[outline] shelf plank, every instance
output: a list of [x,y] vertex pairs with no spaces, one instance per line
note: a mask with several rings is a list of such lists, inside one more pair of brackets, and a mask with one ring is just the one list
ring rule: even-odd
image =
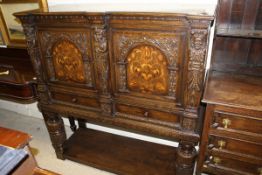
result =
[[175,175],[176,148],[174,147],[157,144],[148,142],[107,133],[84,128],[80,128],[65,142],[64,147],[65,152],[64,153],[65,158],[85,164],[101,169],[109,171],[115,173],[119,174],[132,175],[142,174],[147,175]]
[[209,73],[207,81],[203,98],[203,102],[211,104],[220,104],[225,106],[238,107],[245,109],[255,110],[258,111],[262,111],[262,77],[256,76],[245,75],[230,73],[225,73],[213,71]]
[[262,37],[262,30],[253,30],[237,29],[217,29],[216,34],[218,36],[235,37],[252,38],[256,38],[261,39]]

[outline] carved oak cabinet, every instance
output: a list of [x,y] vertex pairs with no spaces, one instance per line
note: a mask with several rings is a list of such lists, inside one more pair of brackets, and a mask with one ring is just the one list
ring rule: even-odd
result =
[[[39,107],[43,114],[49,134],[58,158],[62,159],[67,158],[121,174],[192,174],[196,155],[195,146],[199,140],[198,130],[200,121],[199,109],[205,71],[209,27],[213,18],[212,16],[199,16],[168,13],[83,13],[55,12],[47,13],[33,12],[16,14],[22,22],[26,35],[29,53],[37,75],[39,100]],[[143,142],[88,130],[80,126],[75,132],[73,136],[67,139],[61,117],[69,117],[74,131],[76,128],[73,119],[114,127],[155,136],[180,142],[178,148],[172,148],[151,143]],[[129,148],[124,149],[121,144]],[[91,148],[91,144],[96,148]]]

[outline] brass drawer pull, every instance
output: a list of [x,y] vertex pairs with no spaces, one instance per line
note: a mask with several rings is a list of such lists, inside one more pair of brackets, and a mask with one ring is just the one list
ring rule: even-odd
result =
[[225,129],[228,128],[229,125],[231,125],[231,120],[230,120],[227,118],[226,118],[222,120],[222,122],[224,126]]
[[9,70],[2,72],[0,72],[0,75],[9,75]]
[[224,146],[225,148],[226,142],[223,140],[219,140],[218,143],[219,149],[223,149]]
[[215,157],[214,156],[213,161],[215,164],[216,165],[220,163],[221,163],[221,159],[219,157]]

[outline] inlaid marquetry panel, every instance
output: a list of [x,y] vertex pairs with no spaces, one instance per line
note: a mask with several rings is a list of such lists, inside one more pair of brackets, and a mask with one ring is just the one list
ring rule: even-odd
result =
[[72,83],[84,84],[89,87],[94,87],[94,67],[91,55],[91,48],[89,31],[82,32],[60,31],[62,30],[57,31],[51,30],[53,31],[39,31],[38,35],[41,46],[41,52],[43,61],[45,64],[45,68],[49,77],[49,81],[56,82]]
[[136,47],[132,49],[127,58],[128,63],[127,66],[128,88],[134,90],[145,93],[153,93],[166,94],[168,90],[168,77],[167,62],[164,54],[160,50],[155,47],[148,45],[142,45]]
[[84,75],[84,67],[83,63],[82,56],[78,48],[72,43],[69,41],[65,40],[58,43],[53,47],[52,51],[54,66],[56,78],[60,80],[69,81],[73,81],[81,83],[84,83],[85,80]]
[[113,58],[116,63],[115,69],[116,77],[116,89],[118,92],[138,93],[156,95],[161,95],[170,99],[177,99],[177,96],[181,79],[181,71],[180,67],[183,56],[183,52],[185,48],[182,44],[186,37],[186,33],[166,32],[158,31],[160,32],[142,31],[115,31],[113,34],[113,40],[114,44],[113,49],[114,53]]

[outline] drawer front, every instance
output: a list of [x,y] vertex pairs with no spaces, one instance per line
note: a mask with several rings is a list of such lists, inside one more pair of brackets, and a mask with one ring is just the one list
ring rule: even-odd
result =
[[52,99],[59,103],[67,103],[79,106],[86,107],[99,108],[99,103],[97,99],[93,98],[84,97],[74,94],[69,94],[57,92],[52,92]]
[[204,170],[206,167],[207,169],[211,168],[215,168],[214,174],[221,174],[219,170],[223,170],[226,172],[237,172],[232,174],[254,175],[261,175],[262,171],[262,165],[254,162],[255,163],[245,162],[247,161],[238,160],[222,156],[214,155],[211,154],[205,162],[204,166]]
[[259,142],[253,143],[255,142],[250,142],[238,139],[229,138],[223,137],[214,136],[210,136],[208,148],[211,149],[215,149],[213,148],[220,150],[224,150],[237,153],[250,155],[262,158],[262,143],[257,143]]
[[53,83],[60,84],[64,84],[67,86],[81,86],[85,88],[95,88],[95,77],[94,65],[92,55],[91,42],[91,30],[87,29],[82,29],[58,28],[56,29],[39,29],[38,34],[38,38],[41,50],[43,68],[48,77],[48,81]]
[[238,114],[230,113],[219,111],[215,111],[214,114],[214,118],[213,125],[218,125],[218,128],[230,129],[248,132],[260,134],[262,133],[262,118],[253,117],[249,116],[246,116]]
[[139,30],[139,25],[137,29],[114,29],[111,35],[112,47],[113,45],[111,59],[114,66],[111,70],[114,74],[113,78],[115,79],[113,84],[114,88],[114,93],[116,98],[125,98],[120,95],[136,97],[138,100],[145,97],[149,99],[160,101],[168,101],[171,103],[176,103],[179,105],[182,101],[181,99],[183,94],[181,90],[182,82],[181,84],[182,76],[183,60],[186,59],[184,54],[186,49],[185,45],[187,33],[185,29],[180,31],[167,31],[157,29],[151,30],[153,29],[140,29]]
[[179,115],[161,111],[155,110],[146,109],[139,107],[130,106],[121,104],[117,104],[116,107],[116,111],[118,116],[120,116],[143,121],[154,123],[158,124],[163,125],[174,127],[178,127],[180,119]]

